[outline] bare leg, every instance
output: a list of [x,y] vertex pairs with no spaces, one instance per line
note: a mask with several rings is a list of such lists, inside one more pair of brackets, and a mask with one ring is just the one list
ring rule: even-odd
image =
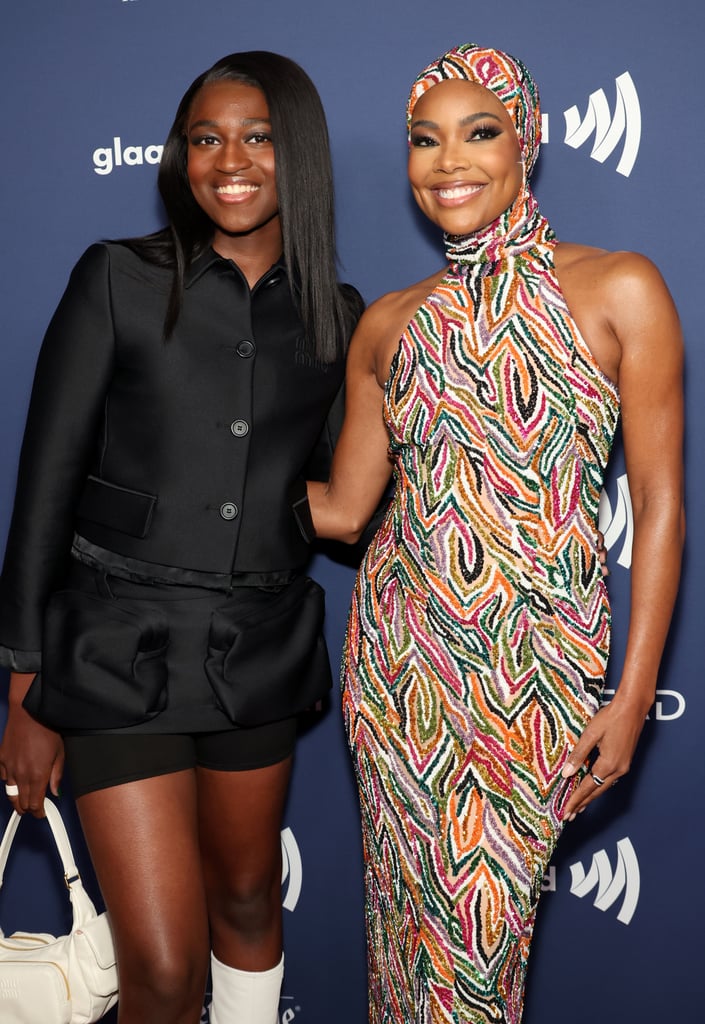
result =
[[213,950],[213,1005],[211,1013],[214,1024],[234,1024],[247,1020],[248,1024],[275,1024],[283,969],[281,903],[281,822],[291,768],[291,758],[276,765],[251,771],[227,772],[197,768],[199,817],[203,865]]
[[282,944],[281,897],[281,823],[291,769],[291,758],[264,769],[228,772],[197,768],[198,810],[203,869],[213,952],[223,962],[246,971],[263,971],[280,962]]
[[104,789],[80,797],[77,803],[82,824],[115,937],[118,962],[120,990],[118,1024],[196,1024],[200,1021],[209,959],[208,921],[198,838],[197,791],[195,771],[186,770]]

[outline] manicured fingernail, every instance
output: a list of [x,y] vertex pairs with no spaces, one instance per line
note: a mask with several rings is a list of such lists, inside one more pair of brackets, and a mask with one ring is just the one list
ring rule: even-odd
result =
[[561,771],[562,777],[566,778],[572,776],[576,770],[574,766],[570,762],[566,762]]
[[570,822],[574,821],[576,817],[576,813],[572,813],[567,819],[568,822]]

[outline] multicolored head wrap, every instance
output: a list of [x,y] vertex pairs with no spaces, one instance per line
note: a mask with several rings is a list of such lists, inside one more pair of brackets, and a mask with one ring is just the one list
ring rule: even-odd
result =
[[538,88],[527,68],[520,60],[502,51],[467,43],[456,46],[426,67],[413,82],[407,107],[407,130],[410,130],[414,109],[418,101],[428,90],[446,80],[459,79],[477,84],[491,91],[505,107],[515,127],[519,141],[523,168],[522,184],[514,203],[492,224],[469,236],[445,236],[446,252],[450,261],[459,263],[494,262],[511,253],[515,254],[538,241],[550,241],[554,236],[547,222],[541,217],[536,200],[528,184],[528,179],[538,156],[541,136],[541,120]]
[[412,87],[407,108],[407,127],[410,126],[413,109],[421,96],[432,87],[447,79],[459,79],[473,82],[493,92],[504,106],[512,119],[518,135],[523,159],[528,177],[538,154],[541,135],[541,122],[538,89],[529,71],[521,61],[499,50],[481,47],[474,44],[461,44],[447,52],[418,75]]

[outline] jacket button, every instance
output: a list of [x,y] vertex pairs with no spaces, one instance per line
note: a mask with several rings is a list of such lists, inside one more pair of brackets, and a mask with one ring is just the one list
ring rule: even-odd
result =
[[239,419],[232,422],[230,428],[233,435],[237,437],[244,437],[249,431],[249,426],[247,422],[241,419]]
[[231,520],[237,517],[239,511],[236,504],[229,502],[225,502],[220,508],[220,515],[225,520]]
[[236,347],[237,355],[243,358],[249,358],[254,354],[255,346],[253,342],[247,339],[244,339],[240,341]]

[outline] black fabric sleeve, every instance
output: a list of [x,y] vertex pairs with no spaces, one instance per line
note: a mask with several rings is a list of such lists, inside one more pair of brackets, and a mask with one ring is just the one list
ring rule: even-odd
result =
[[[343,384],[337,394],[316,447],[306,469],[306,479],[324,481],[328,479],[335,445],[343,425],[345,401]],[[347,565],[356,566],[360,563],[371,541],[381,524],[390,502],[391,492],[389,489],[383,496],[374,514],[358,540],[353,545],[335,541],[317,541],[317,545],[333,560]]]
[[96,244],[86,251],[75,267],[66,290],[48,328],[39,354],[19,465],[16,495],[0,586],[0,663],[20,671],[38,670],[44,607],[52,591],[60,586],[67,567],[73,533],[75,507],[99,439],[105,400],[114,359],[114,337],[110,291],[110,257],[108,247]]
[[307,462],[304,472],[305,479],[319,481],[328,481],[334,449],[342,428],[344,418],[345,406],[344,384],[341,384],[331,406],[323,428],[312,453]]

